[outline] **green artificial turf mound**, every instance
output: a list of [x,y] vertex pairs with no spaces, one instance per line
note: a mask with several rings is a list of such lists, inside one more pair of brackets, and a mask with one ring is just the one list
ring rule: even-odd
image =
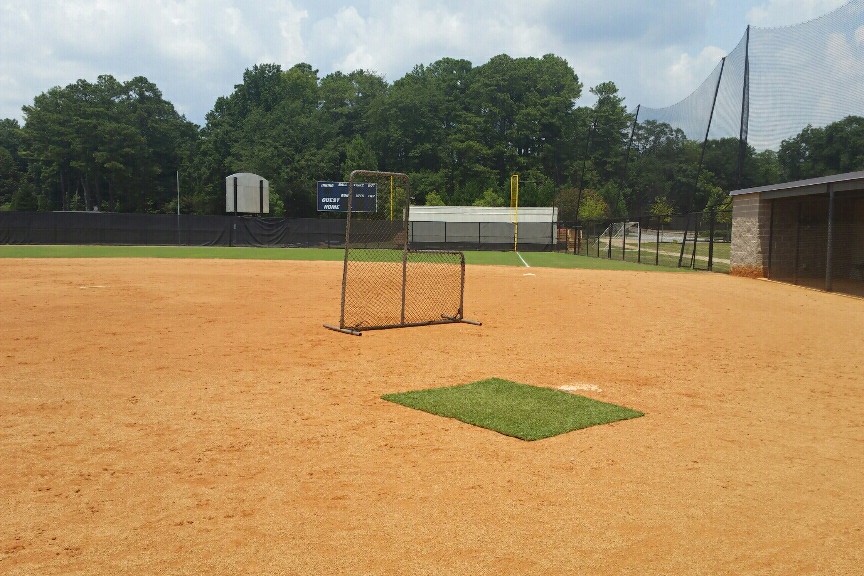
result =
[[464,385],[383,395],[382,399],[434,414],[455,419],[524,440],[537,440],[588,427],[643,416],[641,412],[553,389],[527,385],[496,378],[492,378]]

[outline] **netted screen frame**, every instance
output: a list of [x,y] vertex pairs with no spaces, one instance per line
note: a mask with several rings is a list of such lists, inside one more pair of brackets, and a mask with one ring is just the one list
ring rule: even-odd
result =
[[[455,323],[482,324],[464,317],[465,258],[463,252],[448,250],[411,250],[409,235],[410,188],[408,176],[403,173],[355,169],[349,176],[339,326],[324,324],[325,328],[354,335],[361,335],[363,331]],[[365,208],[362,213],[354,210],[355,186],[362,179],[389,183],[389,193],[378,186],[374,211],[370,213],[368,199],[362,204]],[[355,314],[357,308],[365,309],[361,315]]]

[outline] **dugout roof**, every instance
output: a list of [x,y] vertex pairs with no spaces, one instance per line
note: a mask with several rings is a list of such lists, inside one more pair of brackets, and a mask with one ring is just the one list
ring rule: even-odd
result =
[[771,199],[810,195],[825,194],[829,193],[829,186],[836,192],[841,192],[857,190],[864,190],[864,171],[858,171],[822,177],[737,190],[731,191],[730,195],[735,196],[760,193],[762,198],[767,200]]

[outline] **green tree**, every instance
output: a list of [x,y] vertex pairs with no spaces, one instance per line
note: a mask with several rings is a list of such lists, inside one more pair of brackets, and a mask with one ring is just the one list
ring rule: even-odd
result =
[[637,125],[634,135],[626,182],[630,192],[629,215],[644,215],[658,196],[666,198],[676,212],[684,212],[688,210],[693,190],[700,153],[700,147],[698,143],[688,140],[680,129],[675,129],[668,124],[649,121]]
[[224,177],[237,172],[252,172],[267,178],[271,184],[272,196],[278,195],[287,216],[309,216],[315,213],[315,181],[325,179],[335,180],[341,178],[340,171],[344,149],[333,146],[334,127],[322,122],[317,70],[302,62],[283,72],[277,64],[256,66],[244,73],[244,83],[236,86],[232,95],[218,99],[201,132],[200,150],[193,169],[196,179],[194,195],[202,208],[218,212],[224,210]]
[[600,179],[600,184],[617,181],[620,179],[626,145],[629,138],[629,130],[632,120],[625,107],[623,97],[619,96],[617,86],[612,82],[604,82],[591,88],[590,92],[597,98],[593,108],[592,119],[594,126],[592,137],[591,156],[591,162]]
[[540,58],[511,58],[506,55],[496,56],[482,66],[476,68],[470,89],[467,95],[471,110],[477,119],[475,125],[479,138],[488,158],[486,165],[497,173],[498,181],[504,183],[511,173],[538,170],[551,173],[556,182],[563,183],[569,151],[566,137],[568,129],[573,125],[574,101],[581,96],[582,86],[572,68],[561,58],[550,54]]
[[609,216],[615,218],[624,218],[628,216],[628,211],[623,190],[615,181],[608,181],[597,191],[607,207],[609,212]]
[[[580,222],[604,220],[610,217],[611,210],[601,194],[595,190],[590,188],[582,190],[581,195],[578,188],[572,187],[561,188],[556,197],[555,203],[558,208],[558,217],[561,222]],[[577,215],[577,201],[579,205]]]
[[819,155],[825,170],[831,173],[839,173],[855,171],[864,169],[864,117],[858,116],[849,116],[841,120],[830,124],[825,129],[824,148]]
[[725,209],[724,207],[731,207],[731,198],[727,191],[713,182],[713,174],[709,173],[704,174],[705,178],[700,178],[700,203],[697,209],[712,210]]
[[343,166],[343,178],[347,180],[350,174],[354,170],[378,170],[377,159],[373,150],[363,138],[358,135],[353,138],[348,144],[346,152],[346,157]]
[[864,169],[864,118],[857,116],[850,116],[821,128],[808,125],[798,135],[782,142],[778,154],[778,159],[784,180],[794,180],[811,178]]
[[577,219],[577,202],[579,200],[579,192],[577,188],[573,187],[565,187],[558,190],[555,200],[555,204],[558,209],[558,219],[562,222],[575,222]]
[[13,195],[18,191],[19,187],[24,181],[29,168],[26,159],[21,155],[22,129],[17,120],[13,119],[0,119],[0,210],[11,209]]
[[420,203],[433,191],[446,203],[470,205],[488,190],[505,188],[512,172],[528,173],[537,184],[526,192],[525,202],[542,205],[551,203],[557,185],[564,184],[572,171],[573,130],[576,125],[574,103],[583,88],[565,60],[553,55],[514,59],[501,54],[479,68],[464,60],[445,58],[428,65],[419,65],[389,86],[380,76],[366,72],[334,73],[318,80],[316,71],[304,63],[284,72],[276,65],[260,65],[247,71],[232,95],[218,99],[202,131],[190,177],[197,206],[218,206],[223,176],[243,169],[267,176],[284,197],[287,215],[308,215],[314,209],[314,180],[343,178],[352,169],[374,167],[411,174],[413,197]]
[[4,147],[0,147],[0,209],[5,206],[8,207],[12,200],[13,195],[18,191],[21,177],[18,167],[11,153]]
[[21,154],[21,144],[23,136],[23,131],[17,120],[13,119],[0,119],[0,148],[6,149],[15,165],[16,173],[22,174],[26,173],[28,168],[26,159]]
[[109,75],[102,75],[95,84],[82,79],[63,88],[56,87],[36,97],[32,105],[24,107],[25,123],[22,134],[22,156],[28,159],[33,179],[41,189],[37,194],[47,197],[50,208],[72,209],[72,198],[79,197],[81,209],[89,210],[95,207],[136,211],[156,211],[173,193],[176,170],[187,160],[197,135],[197,127],[179,115],[154,84],[139,76],[123,84]]
[[663,224],[667,224],[671,221],[671,217],[676,211],[665,196],[657,196],[654,200],[650,207],[650,214],[658,219]]
[[490,187],[484,191],[482,196],[476,199],[472,204],[473,206],[486,207],[501,207],[505,206],[505,201],[502,195]]
[[11,197],[11,200],[9,205],[11,210],[16,211],[37,211],[39,208],[38,200],[33,187],[29,182],[23,182],[14,192]]
[[579,209],[579,221],[582,222],[603,220],[611,217],[611,211],[608,204],[600,193],[592,189],[584,189],[582,195],[582,200]]
[[719,139],[708,140],[705,145],[703,169],[712,174],[715,184],[725,190],[730,191],[738,188],[738,167],[740,152],[739,138],[723,138]]
[[425,205],[430,206],[445,206],[446,204],[440,195],[436,191],[432,191],[427,193],[425,199]]

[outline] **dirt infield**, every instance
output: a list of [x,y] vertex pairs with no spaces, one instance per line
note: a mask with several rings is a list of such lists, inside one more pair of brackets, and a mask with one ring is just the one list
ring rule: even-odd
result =
[[[465,317],[483,320],[484,326],[451,325],[372,332],[358,338],[326,330],[321,325],[338,321],[341,263],[127,259],[123,260],[0,260],[0,574],[861,574],[864,555],[864,300],[723,275],[468,267]],[[644,411],[647,416],[529,443],[379,400],[382,393],[463,383],[494,376],[542,386],[573,386],[584,395]]]

